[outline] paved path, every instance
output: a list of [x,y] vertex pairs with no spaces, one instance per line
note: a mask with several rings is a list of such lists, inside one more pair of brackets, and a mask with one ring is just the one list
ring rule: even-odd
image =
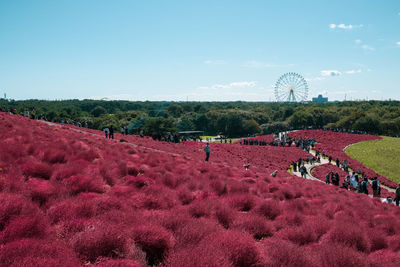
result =
[[[307,179],[318,181],[325,184],[326,183],[325,182],[312,176],[312,171],[315,167],[327,164],[329,164],[336,165],[332,163],[334,162],[329,163],[329,160],[324,158],[321,158],[321,162],[312,164],[307,163],[303,166],[305,166],[307,170],[306,180]],[[383,188],[387,189],[390,193],[391,192],[395,193],[396,190],[381,184],[380,186]],[[295,172],[293,172],[293,174],[304,179],[299,171]],[[310,154],[314,156],[315,156],[315,151],[312,151],[311,149]],[[367,196],[373,198],[373,196],[372,194]],[[328,186],[334,186],[331,184],[326,184]],[[381,200],[385,199],[386,198],[381,198]],[[371,183],[371,180],[368,181]],[[394,203],[395,202],[391,203],[394,204]]]

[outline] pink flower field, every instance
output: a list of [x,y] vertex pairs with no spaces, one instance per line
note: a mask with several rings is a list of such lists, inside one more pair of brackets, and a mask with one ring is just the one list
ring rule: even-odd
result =
[[[211,144],[210,162],[204,162],[204,144],[192,142],[181,144],[158,142],[151,139],[116,134],[114,141],[105,139],[102,132],[80,128],[78,129],[92,134],[78,132],[76,127],[51,125],[19,116],[0,113],[0,266],[238,266],[400,266],[400,209],[393,205],[383,204],[380,200],[315,181],[307,180],[291,175],[287,171],[291,163],[309,155],[297,147],[245,146],[238,144]],[[311,137],[318,141],[317,148],[336,158],[345,159],[343,148],[352,143],[380,137],[364,135],[360,136],[318,131],[299,131],[291,134]],[[371,171],[350,158],[350,168],[360,168],[367,173]],[[250,170],[243,169],[243,164],[250,164]],[[269,175],[275,170],[279,171],[276,177]]]

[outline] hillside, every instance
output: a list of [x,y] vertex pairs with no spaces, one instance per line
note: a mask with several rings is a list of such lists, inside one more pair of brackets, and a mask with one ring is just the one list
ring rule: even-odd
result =
[[[382,203],[379,198],[373,198],[321,183],[296,177],[286,171],[293,162],[306,158],[309,154],[297,147],[243,146],[239,144],[211,144],[210,162],[204,162],[203,144],[192,142],[176,144],[155,141],[151,139],[117,134],[114,140],[105,139],[102,132],[66,125],[50,124],[0,112],[0,262],[1,266],[265,266],[400,266],[400,208]],[[344,160],[343,148],[352,143],[380,138],[372,135],[355,135],[318,131],[301,131],[292,133],[296,137],[312,137],[319,142],[316,147]],[[349,157],[350,165],[372,175],[372,171]],[[381,181],[391,187],[394,183],[380,175]],[[247,171],[242,166],[249,163],[251,169]],[[278,169],[276,178],[269,175]]]

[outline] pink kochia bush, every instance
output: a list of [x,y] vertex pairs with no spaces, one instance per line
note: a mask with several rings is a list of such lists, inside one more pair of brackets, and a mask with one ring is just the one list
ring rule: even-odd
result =
[[[86,129],[90,134],[79,133],[77,127],[65,125],[52,126],[22,117],[0,113],[0,230],[0,266],[211,266],[400,266],[400,211],[396,206],[381,203],[379,199],[374,199],[315,181],[300,179],[287,172],[289,165],[300,158],[306,159],[307,153],[295,147],[245,146],[238,144],[211,144],[211,161],[204,163],[203,144],[192,142],[181,144],[157,142],[145,137],[115,135],[116,140],[106,140],[102,132]],[[347,143],[365,138],[344,137]],[[270,175],[273,170],[279,170],[275,178]],[[243,169],[243,164],[250,164],[250,170]],[[117,142],[121,138],[129,142]]]

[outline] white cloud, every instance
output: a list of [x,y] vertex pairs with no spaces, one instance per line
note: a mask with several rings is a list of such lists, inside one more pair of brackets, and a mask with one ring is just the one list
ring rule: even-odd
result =
[[361,46],[363,50],[368,51],[375,51],[375,48],[369,45],[365,44]]
[[360,73],[363,71],[360,69],[356,70],[351,70],[344,72],[347,74],[353,74]]
[[343,24],[330,24],[329,27],[330,29],[334,29],[336,28],[340,29],[349,30],[356,28],[359,28],[363,27],[363,24],[357,25],[347,24],[349,25]]
[[398,44],[396,45],[400,46],[400,41],[395,43]]
[[336,70],[322,70],[321,72],[321,76],[340,76],[342,73],[340,71]]
[[226,64],[226,61],[222,60],[206,60],[205,59],[204,64],[215,65],[221,65]]
[[198,87],[198,89],[203,90],[209,90],[226,89],[245,88],[250,88],[255,87],[257,83],[254,81],[245,81],[241,82],[234,82],[227,84],[216,84],[209,86],[202,86]]
[[361,44],[363,42],[359,39],[358,39],[356,40],[355,41],[356,44]]

